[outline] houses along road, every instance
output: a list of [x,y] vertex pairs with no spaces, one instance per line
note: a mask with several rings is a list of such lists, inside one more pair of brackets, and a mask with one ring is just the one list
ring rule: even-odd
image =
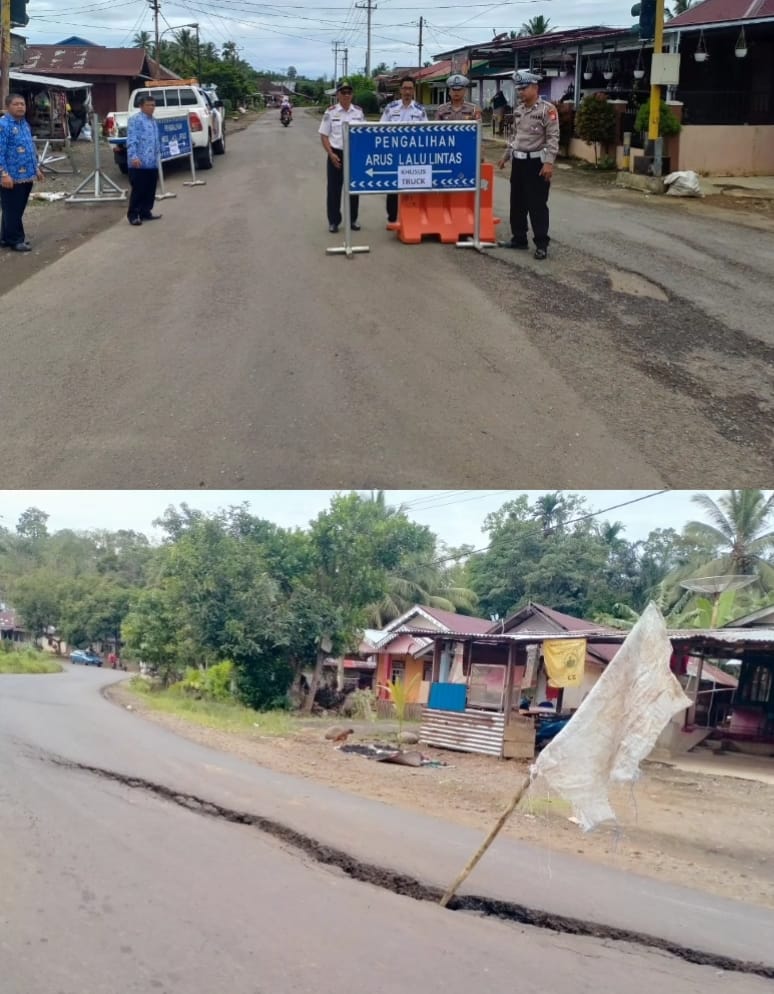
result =
[[[5,486],[162,487],[518,486],[635,487],[659,485],[706,486],[709,469],[716,486],[760,485],[771,463],[774,336],[769,308],[774,235],[661,204],[651,209],[635,201],[562,192],[561,174],[552,197],[555,242],[547,265],[502,249],[483,257],[440,244],[405,246],[384,230],[383,197],[363,199],[359,241],[372,250],[353,259],[325,255],[325,247],[342,239],[328,234],[324,214],[324,166],[313,116],[300,114],[287,130],[270,114],[233,140],[202,188],[183,188],[184,171],[168,179],[178,198],[160,203],[163,221],[132,229],[114,204],[117,224],[27,280],[24,258],[4,255],[1,262],[18,270],[18,285],[2,298],[5,377],[0,399]],[[506,219],[507,181],[496,184],[497,211]]]
[[[673,994],[722,994],[730,983],[738,994],[762,994],[771,982],[747,972],[722,973],[716,965],[698,966],[641,945],[573,936],[440,909],[435,903],[399,896],[372,875],[360,883],[254,827],[191,811],[140,785],[136,777],[247,815],[261,815],[364,862],[411,873],[425,883],[446,885],[480,840],[477,833],[257,767],[187,741],[104,700],[99,690],[117,678],[116,673],[70,667],[54,676],[0,678],[0,879],[0,950],[4,994],[98,994],[163,992],[273,994],[329,990],[344,994],[396,994],[411,989],[458,994],[474,989],[509,990],[517,977],[520,992],[569,990],[609,993],[652,991],[656,979]],[[770,940],[774,916],[768,911],[629,876],[500,838],[468,881],[466,891],[633,929],[711,953],[773,964]],[[109,770],[109,778],[61,761]]]

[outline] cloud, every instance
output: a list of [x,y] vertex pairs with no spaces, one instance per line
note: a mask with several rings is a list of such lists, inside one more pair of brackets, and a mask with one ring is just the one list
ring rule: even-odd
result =
[[[256,68],[283,72],[293,64],[301,74],[314,78],[331,75],[334,67],[333,42],[338,41],[348,50],[349,72],[361,70],[365,62],[366,34],[366,12],[352,0],[300,0],[281,5],[249,0],[182,0],[172,3],[164,1],[161,28],[198,21],[202,40],[220,46],[227,41],[237,41],[241,57]],[[424,21],[422,62],[439,52],[467,44],[483,43],[496,33],[515,29],[537,12],[546,15],[557,29],[598,24],[627,26],[629,5],[573,3],[568,0],[530,0],[486,5],[465,0],[438,0]],[[30,44],[52,44],[74,34],[106,46],[127,46],[139,30],[153,31],[152,13],[145,0],[88,0],[75,12],[73,0],[47,0],[46,5],[33,4],[29,11],[31,20],[25,32]],[[380,0],[372,19],[372,66],[382,63],[408,65],[417,63],[420,8],[412,7],[409,0]]]

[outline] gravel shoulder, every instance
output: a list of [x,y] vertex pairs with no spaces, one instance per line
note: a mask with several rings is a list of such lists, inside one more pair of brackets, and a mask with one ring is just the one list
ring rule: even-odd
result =
[[[636,788],[614,788],[610,794],[620,822],[584,835],[569,818],[569,808],[538,782],[505,829],[508,835],[559,852],[576,853],[591,861],[753,904],[774,908],[774,785],[727,776],[683,772],[667,765],[648,763]],[[323,737],[334,719],[301,725],[296,733],[283,737],[265,736],[259,726],[249,732],[226,732],[191,724],[183,718],[152,710],[123,683],[109,688],[105,695],[119,706],[129,705],[145,719],[157,722],[183,737],[278,772],[294,774],[356,795],[378,800],[397,807],[440,816],[453,823],[488,831],[526,771],[526,764],[421,747],[424,756],[448,765],[416,769],[379,763],[337,749]],[[377,740],[380,732],[358,723],[353,743]]]

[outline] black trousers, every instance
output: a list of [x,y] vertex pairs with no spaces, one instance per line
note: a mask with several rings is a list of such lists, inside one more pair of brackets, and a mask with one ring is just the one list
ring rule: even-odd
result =
[[391,224],[397,221],[399,207],[399,195],[394,193],[386,195],[386,207],[388,220]]
[[23,216],[32,188],[32,182],[17,183],[10,189],[0,187],[0,204],[2,208],[2,221],[0,227],[0,240],[7,245],[13,246],[26,240],[23,224]]
[[549,223],[548,198],[551,184],[539,175],[543,164],[540,159],[519,159],[513,158],[511,171],[510,222],[513,240],[527,242],[527,221],[529,217],[535,245],[539,248],[547,248],[550,241],[548,233]]
[[[330,157],[327,157],[327,214],[329,225],[340,225],[342,221],[341,203],[343,183],[343,167],[337,168],[333,163]],[[351,223],[357,222],[359,209],[359,196],[350,195],[350,219]],[[334,149],[342,160],[343,154],[340,150]]]
[[158,175],[157,169],[139,168],[141,169],[130,168],[128,172],[131,190],[127,215],[130,219],[136,217],[148,217],[153,211]]

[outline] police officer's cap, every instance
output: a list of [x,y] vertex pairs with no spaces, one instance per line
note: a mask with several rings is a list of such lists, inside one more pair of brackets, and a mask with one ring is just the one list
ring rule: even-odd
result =
[[461,73],[453,73],[447,80],[446,84],[448,88],[464,88],[469,86],[469,79]]
[[352,90],[352,85],[349,79],[343,78],[345,79],[340,79],[336,87],[336,93],[344,89],[348,89]]
[[524,70],[517,70],[513,75],[513,81],[517,90],[525,88],[532,85],[541,83],[542,77],[534,73]]

